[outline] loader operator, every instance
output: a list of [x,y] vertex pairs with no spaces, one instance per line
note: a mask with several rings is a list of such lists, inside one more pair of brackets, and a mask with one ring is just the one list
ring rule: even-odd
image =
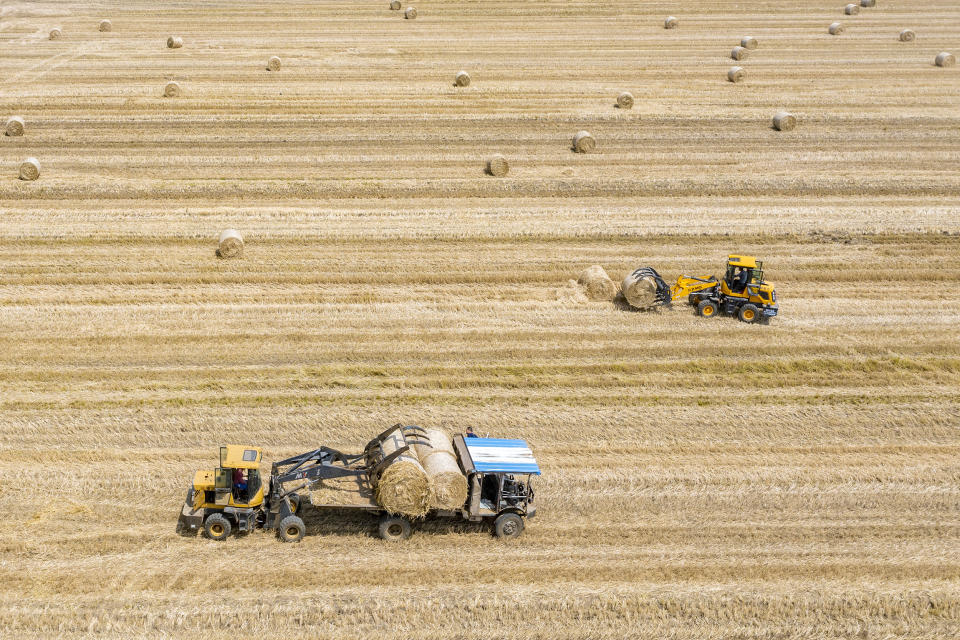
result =
[[243,469],[238,469],[233,470],[233,481],[235,498],[239,500],[246,499],[247,483]]
[[735,293],[742,293],[745,289],[749,279],[749,271],[745,268],[739,267],[733,278],[731,284],[731,291]]
[[468,426],[466,429],[465,437],[470,438],[475,438],[479,437],[474,433],[472,426]]

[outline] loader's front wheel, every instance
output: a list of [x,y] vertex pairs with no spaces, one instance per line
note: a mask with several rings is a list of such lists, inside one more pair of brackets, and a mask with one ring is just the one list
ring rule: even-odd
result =
[[494,530],[495,534],[498,538],[505,539],[516,538],[523,532],[524,526],[523,519],[518,515],[514,513],[506,513],[497,517],[494,524]]
[[717,314],[718,308],[716,303],[711,300],[702,300],[697,307],[697,312],[699,316],[707,318],[713,317]]
[[292,543],[301,541],[305,532],[305,526],[303,520],[297,516],[291,515],[281,520],[277,530],[278,537],[284,542],[288,542]]
[[743,305],[740,309],[738,315],[739,319],[744,322],[749,323],[757,322],[760,316],[759,309],[754,305],[749,303]]
[[204,533],[209,539],[217,541],[223,541],[230,535],[232,528],[230,521],[222,514],[218,513],[214,513],[207,517],[204,523]]
[[399,517],[387,515],[381,518],[378,527],[378,533],[382,539],[396,542],[407,539],[411,536],[412,529],[409,520]]

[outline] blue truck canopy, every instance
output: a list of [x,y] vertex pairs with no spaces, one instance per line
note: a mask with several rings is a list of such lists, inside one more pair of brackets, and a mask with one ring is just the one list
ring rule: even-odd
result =
[[483,473],[526,473],[539,475],[541,472],[531,450],[525,440],[517,439],[475,438],[464,438],[464,442],[471,457],[476,471]]

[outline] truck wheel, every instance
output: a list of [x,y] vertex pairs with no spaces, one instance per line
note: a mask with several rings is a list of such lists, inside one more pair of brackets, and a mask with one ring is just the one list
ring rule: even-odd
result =
[[754,304],[748,303],[742,306],[739,311],[738,316],[741,321],[748,323],[753,323],[758,321],[761,315],[758,308]]
[[382,517],[379,522],[378,529],[379,534],[382,539],[390,541],[399,541],[407,539],[411,536],[411,525],[408,519],[388,515]]
[[287,497],[290,503],[291,510],[294,515],[298,514],[300,507],[300,495],[292,494]]
[[214,513],[207,517],[204,523],[204,533],[209,539],[217,541],[223,541],[230,535],[232,528],[230,521],[221,513]]
[[521,534],[524,528],[523,519],[518,515],[514,513],[506,513],[497,517],[494,524],[494,532],[497,537],[503,539],[516,538]]
[[298,542],[303,538],[305,531],[305,525],[301,518],[294,515],[290,515],[281,520],[277,530],[278,537],[284,542]]
[[692,293],[688,295],[688,304],[691,306],[697,306],[699,302],[700,297],[697,293]]
[[707,318],[713,317],[717,314],[718,308],[717,304],[711,300],[702,300],[697,307],[697,312],[699,316]]

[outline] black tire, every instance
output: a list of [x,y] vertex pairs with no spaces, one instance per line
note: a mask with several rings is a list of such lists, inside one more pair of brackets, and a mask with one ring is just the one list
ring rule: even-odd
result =
[[503,539],[507,539],[519,537],[523,531],[524,527],[523,519],[517,514],[513,513],[505,513],[497,517],[494,523],[494,532],[497,537]]
[[380,537],[385,540],[396,542],[408,539],[411,535],[412,529],[410,522],[405,518],[387,515],[381,518],[378,525],[378,532]]
[[293,515],[297,515],[299,513],[301,504],[300,495],[292,494],[287,497],[290,503],[291,510]]
[[204,535],[211,540],[219,541],[223,541],[230,535],[232,528],[230,521],[221,513],[213,513],[207,517],[204,523]]
[[717,303],[708,299],[706,300],[702,300],[697,306],[697,314],[702,317],[708,318],[716,316],[719,311],[719,307]]
[[290,515],[281,520],[277,529],[277,535],[283,542],[294,543],[299,542],[303,538],[305,531],[305,526],[302,519],[294,515]]
[[748,323],[755,323],[759,321],[762,316],[762,314],[756,305],[748,303],[741,306],[738,312],[738,317],[740,321]]
[[692,293],[688,295],[688,304],[692,306],[697,306],[700,300],[700,296],[696,293]]

